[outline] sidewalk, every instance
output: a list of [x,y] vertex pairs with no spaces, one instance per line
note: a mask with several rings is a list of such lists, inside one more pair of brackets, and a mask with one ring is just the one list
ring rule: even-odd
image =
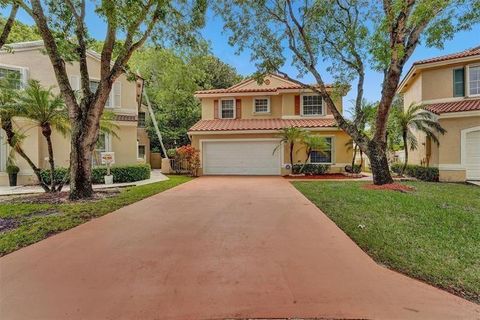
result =
[[[150,179],[133,182],[125,183],[116,183],[109,185],[101,184],[97,184],[93,185],[93,189],[103,189],[125,187],[143,185],[157,182],[161,181],[168,180],[168,177],[162,174],[159,169],[153,169],[151,173]],[[18,186],[14,187],[4,186],[0,186],[0,196],[11,195],[30,194],[39,193],[43,193],[44,191],[40,186],[36,185],[30,185],[28,186]],[[69,191],[69,186],[67,185],[61,190],[65,191]]]

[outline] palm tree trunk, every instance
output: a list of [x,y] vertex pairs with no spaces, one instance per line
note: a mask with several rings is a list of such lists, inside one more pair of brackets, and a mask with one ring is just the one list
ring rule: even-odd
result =
[[50,171],[50,176],[51,182],[50,188],[52,192],[56,192],[55,171],[54,155],[53,151],[53,147],[51,139],[51,132],[52,132],[50,124],[43,124],[42,126],[41,124],[42,133],[45,138],[47,142],[47,146],[49,159]]
[[19,145],[14,143],[15,139],[15,133],[13,129],[13,125],[11,119],[5,117],[1,119],[1,127],[5,132],[7,137],[7,141],[10,146],[26,161],[34,172],[41,186],[46,193],[51,191],[49,187],[43,180],[40,173],[41,171],[33,162]]
[[408,154],[407,136],[407,131],[404,131],[402,135],[403,143],[404,143],[405,159],[404,164],[402,168],[401,175],[403,176],[404,173],[407,167],[408,161],[409,152]]
[[353,154],[352,163],[351,167],[352,165],[352,170],[353,170],[355,163],[357,150],[357,146],[356,144],[353,150]]
[[294,143],[292,142],[290,142],[290,148],[289,152],[291,167],[291,172],[293,175],[293,159]]

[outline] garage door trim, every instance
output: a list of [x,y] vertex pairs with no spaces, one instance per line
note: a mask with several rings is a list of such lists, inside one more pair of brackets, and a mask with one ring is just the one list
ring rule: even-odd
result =
[[[282,139],[278,138],[245,138],[241,139],[199,139],[199,147],[201,155],[201,159],[200,168],[205,169],[205,154],[203,151],[203,144],[210,142],[234,142],[232,143],[239,142],[276,142],[280,143]],[[280,152],[280,165],[278,171],[278,175],[281,175],[281,169],[284,165],[284,161],[283,157],[284,153],[284,145],[285,144],[281,143],[280,148],[276,152]],[[204,172],[204,174],[209,174]]]
[[477,127],[472,127],[467,129],[463,129],[461,132],[461,163],[462,167],[464,167],[466,171],[467,181],[468,179],[468,172],[469,166],[467,163],[467,134],[471,132],[480,131],[480,126],[475,126]]

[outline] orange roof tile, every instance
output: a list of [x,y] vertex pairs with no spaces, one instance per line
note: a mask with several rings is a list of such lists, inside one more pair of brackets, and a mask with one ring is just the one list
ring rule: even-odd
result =
[[[271,88],[254,88],[238,89],[234,88],[220,89],[216,89],[204,90],[196,91],[195,94],[212,94],[233,93],[238,93],[259,92],[276,92],[280,90],[297,89],[302,89],[302,87],[298,85],[293,85],[291,86],[286,86]],[[333,86],[331,85],[326,85],[325,84],[326,88],[330,88]]]
[[443,61],[455,59],[468,57],[476,55],[480,55],[480,46],[479,46],[465,50],[461,52],[441,56],[427,59],[421,60],[414,62],[414,66],[415,65],[430,63]]
[[191,131],[221,131],[244,130],[279,130],[286,127],[309,128],[332,127],[336,127],[336,121],[330,118],[328,119],[226,119],[204,120],[199,121],[188,130]]
[[480,110],[480,99],[476,99],[472,100],[464,100],[455,102],[439,103],[430,104],[425,106],[425,109],[433,113],[438,114],[444,113],[455,112],[471,111]]

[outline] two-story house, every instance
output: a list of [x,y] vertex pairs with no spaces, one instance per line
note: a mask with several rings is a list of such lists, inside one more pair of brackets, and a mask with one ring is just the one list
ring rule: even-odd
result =
[[[332,172],[343,170],[346,164],[350,163],[352,154],[346,146],[350,137],[336,126],[336,122],[320,96],[280,76],[271,74],[266,76],[262,84],[253,79],[247,79],[229,88],[199,91],[194,95],[201,100],[202,118],[188,132],[193,146],[200,151],[201,166],[200,174],[209,175],[281,175],[288,174],[289,157],[287,148],[280,144],[279,130],[288,127],[297,127],[326,138],[331,148],[322,153],[314,150],[311,155],[310,163],[330,164]],[[297,144],[294,154],[294,163],[304,163],[306,155],[301,144]],[[335,104],[341,109],[342,103],[341,97]]]
[[405,109],[412,104],[425,104],[425,109],[436,115],[440,124],[447,132],[439,137],[439,145],[432,143],[431,139],[420,133],[416,133],[418,140],[418,149],[412,152],[411,163],[439,167],[441,181],[449,181],[480,180],[480,46],[457,53],[415,62],[399,86],[398,92],[403,94]]
[[[140,99],[143,82],[140,78],[136,81],[129,81],[125,75],[121,75],[115,82],[105,108],[115,113],[115,122],[118,126],[117,132],[118,138],[110,135],[101,134],[92,161],[92,165],[100,165],[100,151],[115,151],[115,163],[121,165],[143,163],[148,162],[149,145],[148,136],[142,126],[145,121],[145,113],[142,108]],[[44,46],[42,41],[8,44],[9,50],[0,50],[0,77],[13,73],[13,79],[19,82],[15,85],[20,89],[25,86],[29,79],[38,80],[45,87],[54,86],[54,91],[59,92],[53,68],[48,57],[44,52]],[[31,159],[41,168],[48,168],[46,143],[39,128],[27,120],[17,118],[15,122],[21,132],[25,134],[26,138],[22,143],[24,149]],[[69,135],[65,137],[55,131],[52,136],[56,166],[65,167],[69,165],[70,141]],[[91,78],[90,83],[92,90],[96,89],[100,76],[100,56],[96,53],[89,50],[87,60],[89,72]],[[9,147],[4,136],[4,132],[0,132],[0,185],[8,185],[8,177],[5,171]],[[36,179],[27,163],[17,155],[16,162],[20,168],[19,177],[19,184],[35,183]],[[66,68],[72,88],[76,90],[80,90],[80,74],[78,62],[66,63]]]

